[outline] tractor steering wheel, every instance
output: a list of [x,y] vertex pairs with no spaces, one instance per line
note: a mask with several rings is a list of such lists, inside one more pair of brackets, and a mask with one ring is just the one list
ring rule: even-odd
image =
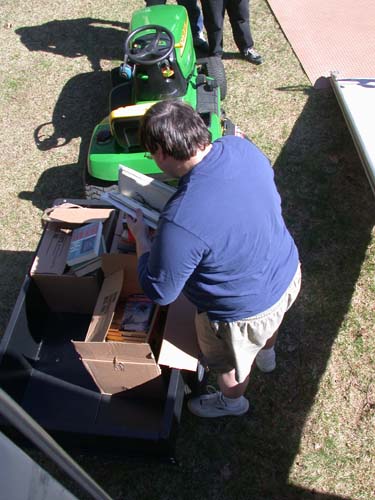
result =
[[171,31],[159,25],[146,25],[148,26],[143,26],[131,32],[126,40],[124,49],[125,55],[131,62],[146,65],[153,65],[167,58],[173,50],[174,46],[174,37]]

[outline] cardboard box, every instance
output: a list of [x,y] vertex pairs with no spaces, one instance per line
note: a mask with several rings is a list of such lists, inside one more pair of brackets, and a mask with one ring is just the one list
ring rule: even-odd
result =
[[63,275],[66,265],[66,260],[70,244],[70,234],[62,228],[59,224],[53,223],[48,223],[45,228],[40,241],[30,272],[31,275],[40,274],[44,274]]
[[124,221],[125,213],[119,209],[118,214],[117,221],[112,241],[111,247],[109,253],[118,253],[119,251],[119,244],[122,237],[122,235],[124,228]]
[[[195,371],[198,365],[198,360],[200,351],[197,342],[194,321],[196,308],[181,294],[173,303],[169,305],[158,358],[160,364],[173,368]],[[136,292],[142,290],[138,284],[137,267],[137,256],[130,254],[112,254],[103,256],[102,261],[102,268],[106,277],[121,269],[124,273],[123,287],[121,293],[126,296],[128,286]]]
[[131,254],[104,255],[102,265],[106,276],[100,291],[86,337],[84,342],[72,341],[86,368],[103,394],[117,394],[157,398],[165,398],[165,384],[160,365],[195,371],[197,368],[199,349],[196,341],[194,323],[194,308],[186,299],[180,298],[168,307],[166,322],[162,320],[163,310],[156,308],[155,316],[148,333],[147,341],[133,342],[105,342],[106,334],[111,325],[118,301],[134,293],[142,293],[137,277],[137,257]]
[[116,212],[112,209],[98,209],[94,208],[86,209],[82,207],[67,208],[62,205],[54,208],[53,215],[53,220],[45,223],[45,227],[33,262],[30,269],[30,275],[40,290],[46,302],[52,311],[92,314],[99,291],[101,282],[100,277],[95,275],[90,275],[79,277],[65,273],[67,256],[69,248],[71,235],[71,228],[93,220],[104,220],[105,233],[108,241],[112,238],[116,222],[115,218]]
[[110,218],[111,214],[115,213],[115,210],[111,208],[100,208],[86,207],[79,205],[66,202],[52,207],[48,209],[43,213],[42,220],[43,223],[53,222],[59,224],[66,228],[74,228],[82,224],[97,221],[104,221]]

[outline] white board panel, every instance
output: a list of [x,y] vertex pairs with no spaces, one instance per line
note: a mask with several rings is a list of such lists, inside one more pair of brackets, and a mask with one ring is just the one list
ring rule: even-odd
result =
[[370,184],[375,195],[375,78],[358,78],[342,79],[332,74],[331,80],[333,88],[356,146]]

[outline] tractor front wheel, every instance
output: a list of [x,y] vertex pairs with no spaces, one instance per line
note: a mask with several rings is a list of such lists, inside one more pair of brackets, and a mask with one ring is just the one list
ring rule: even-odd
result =
[[227,92],[227,83],[224,65],[222,59],[216,56],[206,58],[206,62],[207,76],[208,76],[216,80],[217,83],[220,88],[220,92],[221,100],[225,99]]

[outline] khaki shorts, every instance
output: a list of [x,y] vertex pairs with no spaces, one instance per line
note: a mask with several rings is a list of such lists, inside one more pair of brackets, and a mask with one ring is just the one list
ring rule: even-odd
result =
[[297,297],[301,286],[301,271],[299,265],[297,271],[287,290],[277,303],[265,311],[252,317],[237,321],[230,322],[220,321],[210,321],[206,313],[196,314],[195,321],[199,345],[206,362],[210,368],[222,373],[226,373],[234,369],[236,379],[239,383],[244,381],[249,374],[257,353],[264,347],[268,339],[272,337],[279,327],[285,314]]

